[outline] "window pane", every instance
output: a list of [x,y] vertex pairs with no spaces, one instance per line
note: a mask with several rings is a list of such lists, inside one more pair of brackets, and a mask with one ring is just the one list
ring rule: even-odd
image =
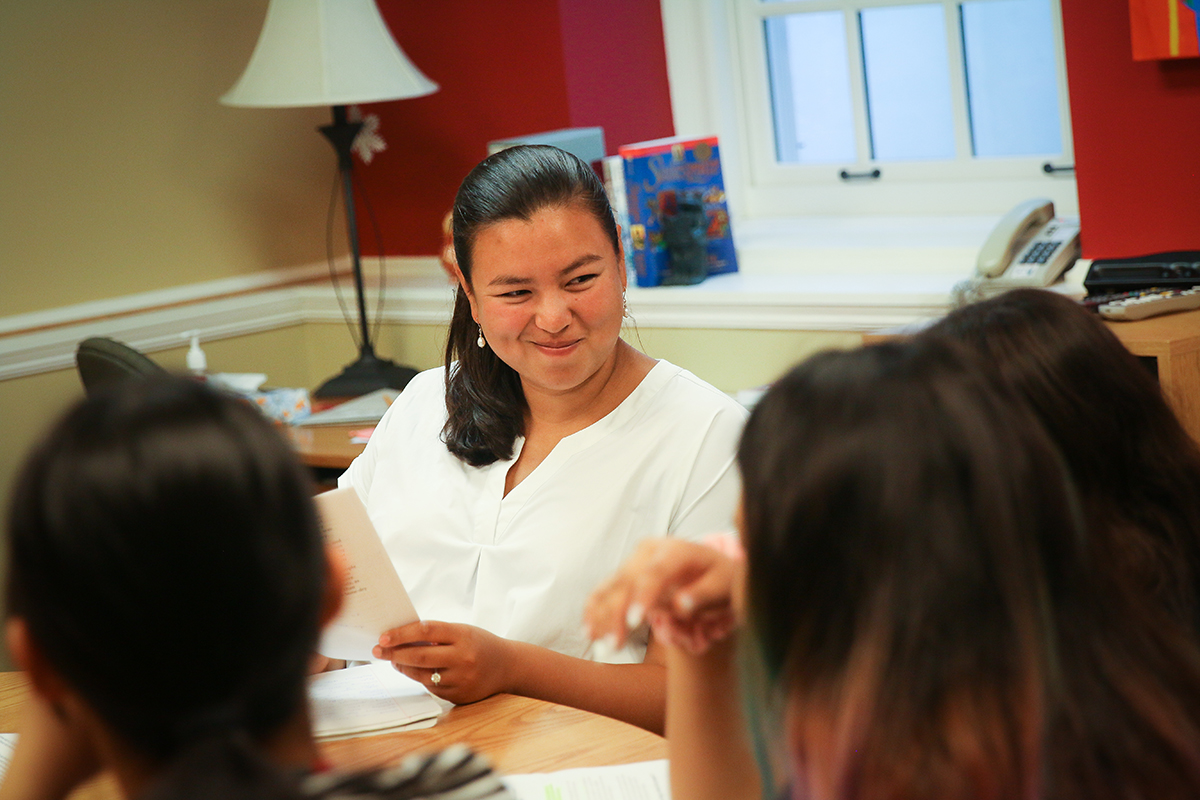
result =
[[942,5],[915,5],[867,9],[860,12],[864,65],[866,77],[873,158],[879,160],[946,159],[955,157],[954,129],[944,15]]
[[1062,153],[1056,62],[1050,0],[977,0],[962,3],[962,27],[974,152],[976,156],[1055,155]]
[[854,127],[844,15],[840,12],[820,12],[775,17],[764,21],[770,86],[775,128],[776,154],[778,161],[788,163],[816,163],[851,162],[855,160]]

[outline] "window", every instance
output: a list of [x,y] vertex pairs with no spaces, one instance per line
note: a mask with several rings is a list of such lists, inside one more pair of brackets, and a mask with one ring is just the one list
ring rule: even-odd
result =
[[813,214],[996,214],[1032,196],[1049,196],[1063,213],[1076,213],[1072,160],[1059,0],[662,0],[677,129],[685,135],[718,132],[739,212],[750,217]]

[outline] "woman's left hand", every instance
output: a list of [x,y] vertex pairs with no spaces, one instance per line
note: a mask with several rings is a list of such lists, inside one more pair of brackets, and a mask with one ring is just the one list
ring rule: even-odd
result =
[[385,632],[372,653],[377,658],[390,660],[397,670],[421,683],[437,696],[456,704],[472,703],[508,689],[508,670],[511,647],[508,640],[471,625],[433,621],[420,621]]
[[672,538],[644,540],[617,573],[593,592],[585,612],[586,623],[593,639],[610,639],[613,645],[623,645],[629,633],[645,619],[649,622],[656,638],[666,644],[681,647],[694,654],[704,653],[713,644],[726,638],[739,625],[741,588],[744,577],[744,565],[741,557],[733,557],[714,547]]

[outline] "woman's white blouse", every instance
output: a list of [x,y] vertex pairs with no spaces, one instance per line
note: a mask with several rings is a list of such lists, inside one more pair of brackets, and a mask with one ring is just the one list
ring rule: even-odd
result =
[[[469,623],[504,637],[536,644],[573,656],[592,657],[591,646],[582,629],[584,605],[593,588],[616,571],[642,539],[669,535],[693,539],[731,528],[740,490],[734,455],[747,412],[725,394],[680,368],[660,360],[627,399],[601,420],[561,440],[541,464],[504,497],[506,475],[524,442],[517,439],[513,459],[473,468],[450,454],[440,436],[446,417],[443,368],[426,371],[414,378],[382,419],[365,450],[338,481],[341,486],[354,485],[419,613],[425,619]],[[645,638],[611,660],[641,661]]]

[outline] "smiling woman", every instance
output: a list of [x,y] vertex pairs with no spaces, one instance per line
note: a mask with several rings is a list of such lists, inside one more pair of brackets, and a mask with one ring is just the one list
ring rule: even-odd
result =
[[480,325],[487,345],[520,375],[527,402],[542,401],[541,395],[575,395],[581,399],[608,384],[619,362],[643,376],[651,365],[648,358],[619,343],[626,277],[622,263],[589,211],[576,205],[538,210],[530,220],[505,220],[480,231],[474,247],[472,286],[466,293],[474,320]]
[[639,352],[620,338],[626,280],[618,233],[603,187],[588,165],[554,147],[536,146],[507,149],[486,159],[466,177],[456,199],[453,222],[460,285],[447,345],[447,366],[416,377],[381,422],[366,450],[339,482],[356,487],[420,613],[428,621],[384,633],[376,653],[452,702],[470,702],[505,690],[605,713],[657,731],[662,728],[665,682],[659,649],[644,629],[631,645],[611,654],[597,652],[582,629],[583,608],[590,590],[648,536],[695,538],[731,528],[739,488],[733,457],[746,413],[725,395],[688,372]]

